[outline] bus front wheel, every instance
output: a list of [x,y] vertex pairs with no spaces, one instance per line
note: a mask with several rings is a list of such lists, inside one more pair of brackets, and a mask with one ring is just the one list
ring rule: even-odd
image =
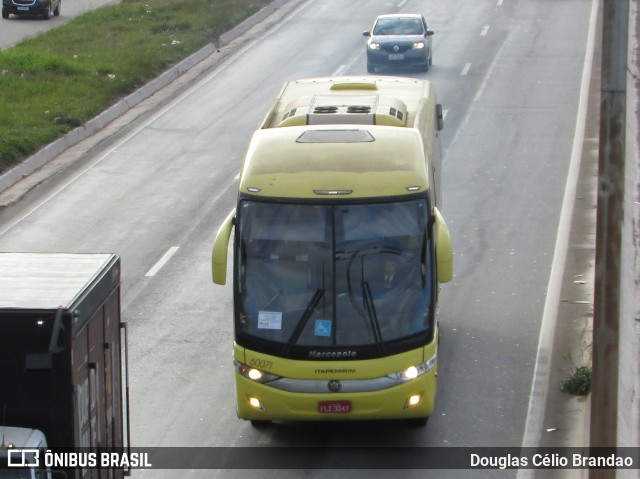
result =
[[424,427],[427,425],[429,417],[427,416],[428,417],[423,417],[417,418],[407,419],[408,424],[418,427]]
[[251,424],[254,428],[261,429],[268,427],[271,423],[271,421],[267,420],[250,420]]

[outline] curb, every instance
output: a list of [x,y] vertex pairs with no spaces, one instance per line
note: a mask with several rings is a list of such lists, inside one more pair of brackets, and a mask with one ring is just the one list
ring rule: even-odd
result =
[[97,132],[135,106],[169,84],[212,54],[217,52],[220,47],[231,42],[271,15],[284,5],[288,0],[274,0],[271,4],[267,5],[232,29],[220,36],[221,45],[209,44],[178,63],[165,72],[142,87],[124,98],[91,120],[44,147],[36,153],[4,173],[0,175],[0,193],[4,191],[43,166],[64,151]]

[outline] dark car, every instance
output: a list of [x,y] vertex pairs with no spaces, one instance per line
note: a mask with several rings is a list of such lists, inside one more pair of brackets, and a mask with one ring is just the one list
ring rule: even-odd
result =
[[19,15],[38,15],[48,19],[53,15],[60,16],[61,0],[3,0],[2,9],[2,18],[7,19],[10,14]]
[[363,32],[363,36],[370,37],[367,43],[367,71],[372,72],[379,68],[390,66],[397,66],[414,67],[426,72],[432,63],[432,37],[434,32],[428,29],[425,18],[418,14],[388,14],[378,16],[375,21],[372,30]]

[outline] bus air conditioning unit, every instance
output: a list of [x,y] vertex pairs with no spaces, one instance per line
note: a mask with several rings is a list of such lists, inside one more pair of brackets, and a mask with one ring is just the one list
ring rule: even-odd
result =
[[381,125],[402,127],[406,126],[407,107],[401,100],[391,97],[383,97],[376,95],[315,95],[311,99],[305,98],[292,101],[287,106],[279,127],[309,125],[351,124],[364,125]]

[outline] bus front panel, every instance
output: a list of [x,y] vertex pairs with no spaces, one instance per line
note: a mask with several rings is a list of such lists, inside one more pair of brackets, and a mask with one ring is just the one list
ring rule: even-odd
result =
[[304,361],[283,359],[248,350],[237,345],[235,349],[237,409],[240,418],[255,421],[280,420],[353,420],[426,418],[433,412],[437,386],[437,330],[433,341],[424,347],[388,357],[366,360],[320,361]]

